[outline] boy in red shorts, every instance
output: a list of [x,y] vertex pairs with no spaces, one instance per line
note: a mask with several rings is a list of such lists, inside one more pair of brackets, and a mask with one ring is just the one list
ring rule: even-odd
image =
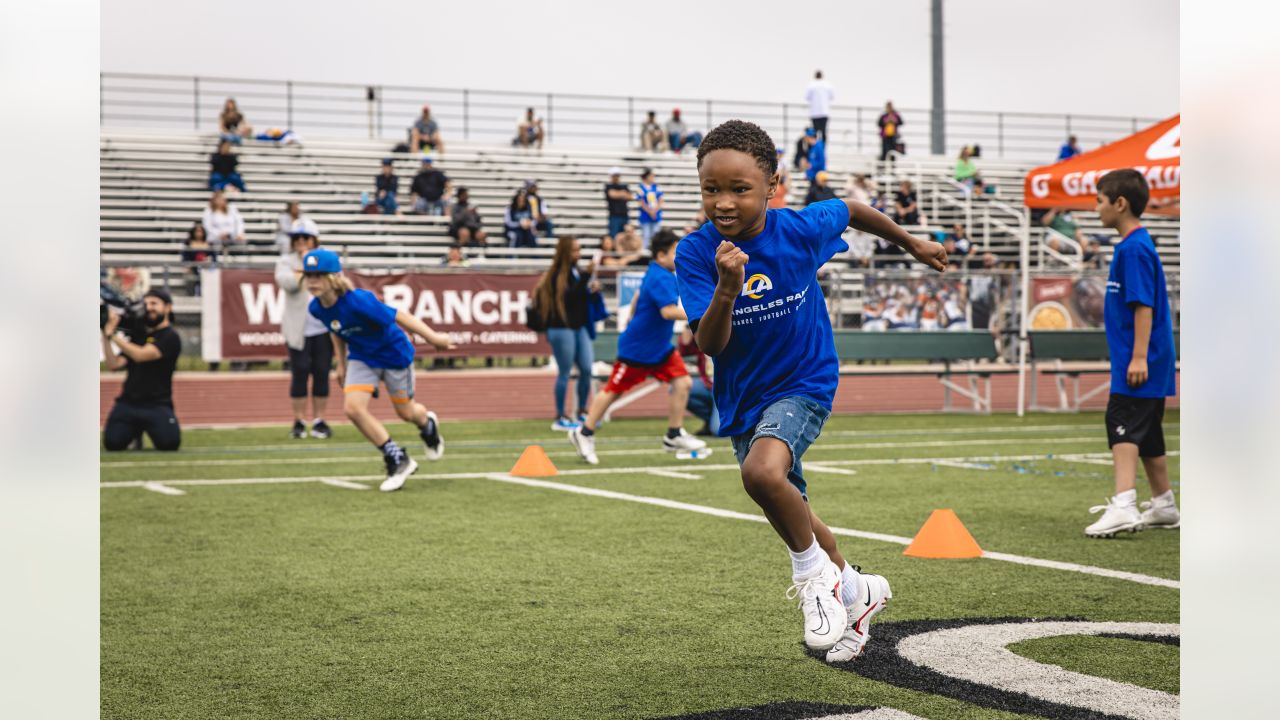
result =
[[691,379],[682,359],[672,344],[674,321],[687,319],[684,310],[680,307],[674,270],[678,237],[667,229],[653,235],[650,246],[653,257],[634,301],[635,307],[626,329],[619,338],[618,356],[607,384],[594,398],[585,422],[569,432],[569,439],[581,457],[591,465],[599,463],[594,446],[594,436],[600,420],[614,401],[630,389],[652,377],[671,386],[668,428],[662,444],[670,452],[699,450],[706,447],[705,442],[688,434],[681,426],[691,386]]

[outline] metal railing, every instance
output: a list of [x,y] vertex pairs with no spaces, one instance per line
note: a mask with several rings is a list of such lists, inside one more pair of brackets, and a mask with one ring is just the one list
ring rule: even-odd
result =
[[[100,74],[100,124],[105,127],[159,128],[216,131],[224,100],[233,96],[247,121],[257,130],[275,127],[306,134],[407,141],[407,129],[419,115],[421,106],[428,103],[444,137],[506,144],[514,138],[518,117],[531,106],[544,120],[547,141],[561,144],[639,147],[639,127],[650,109],[662,125],[677,106],[690,128],[704,131],[732,117],[760,124],[789,154],[809,120],[806,104],[645,96],[624,96],[279,80],[107,72]],[[1154,118],[1066,114],[946,110],[947,155],[956,155],[962,145],[981,144],[985,156],[1050,163],[1068,135],[1076,135],[1085,148],[1116,140],[1158,120]],[[879,106],[835,105],[828,123],[830,145],[838,152],[879,154]],[[930,108],[896,108],[902,119],[902,138],[908,153],[929,154]]]

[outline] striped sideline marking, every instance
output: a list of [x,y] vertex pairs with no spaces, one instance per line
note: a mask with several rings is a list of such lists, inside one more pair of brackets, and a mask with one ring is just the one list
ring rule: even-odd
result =
[[321,481],[322,483],[337,487],[356,490],[369,490],[368,486],[350,481],[333,478],[328,478]]
[[[505,473],[470,472],[433,475],[426,479],[486,479],[536,488],[558,490],[571,493],[639,503],[709,515],[717,517],[767,523],[763,516],[664,499],[549,481],[515,477]],[[355,481],[384,480],[383,474],[327,477],[301,477],[173,480],[157,481],[124,481],[100,483],[100,488],[143,488],[163,493],[155,488],[170,485],[200,486],[321,483],[345,487],[357,485]],[[1180,581],[1098,567],[996,552],[984,551],[983,558],[1037,567],[1075,572],[1180,590]],[[974,457],[835,460],[818,464],[835,466],[856,465],[936,464],[940,461],[956,461],[969,463],[1042,460],[1044,455]],[[594,468],[559,471],[561,476],[588,476],[650,473],[654,470],[668,472],[667,468],[630,467],[600,469]],[[909,544],[913,538],[830,526],[833,534],[904,545]],[[697,464],[699,471],[738,470],[737,464]],[[173,494],[183,491],[166,487]]]
[[167,495],[176,496],[186,495],[185,491],[175,488],[170,487],[164,484],[157,482],[144,482],[141,488],[154,492]]

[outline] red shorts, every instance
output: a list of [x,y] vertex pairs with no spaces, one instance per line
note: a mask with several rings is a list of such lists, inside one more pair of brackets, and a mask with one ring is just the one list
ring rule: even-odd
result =
[[656,366],[641,367],[627,364],[621,361],[615,361],[610,377],[602,391],[617,395],[621,395],[651,377],[663,382],[669,382],[678,377],[688,376],[688,371],[681,356],[673,350],[663,363]]

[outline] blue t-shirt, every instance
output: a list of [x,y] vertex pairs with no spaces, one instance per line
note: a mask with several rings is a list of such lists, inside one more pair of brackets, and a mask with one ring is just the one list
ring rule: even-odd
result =
[[[838,382],[839,364],[825,302],[815,273],[835,254],[849,249],[841,235],[850,220],[844,200],[832,199],[810,205],[799,211],[785,208],[767,210],[765,230],[757,237],[735,243],[749,256],[744,275],[746,282],[734,305],[730,338],[723,352],[714,358],[714,396],[721,417],[720,436],[731,436],[752,430],[767,406],[787,396],[806,396],[830,410]],[[701,319],[713,297],[718,280],[715,250],[725,238],[708,222],[678,243],[676,263],[679,293],[690,321]]]
[[635,310],[618,342],[618,360],[637,365],[657,365],[665,361],[674,348],[672,344],[674,320],[663,319],[661,309],[667,306],[677,304],[679,300],[675,273],[663,267],[656,262],[650,262],[640,288]]
[[1073,157],[1078,154],[1080,154],[1078,150],[1074,148],[1069,144],[1062,145],[1057,159],[1060,161]]
[[806,171],[806,177],[811,181],[815,179],[817,173],[821,171],[825,171],[826,166],[825,149],[825,140],[819,140],[811,146],[808,152],[807,159],[809,163],[809,167]]
[[[639,184],[639,190],[635,196],[637,202],[642,202],[646,203],[651,207],[656,207],[659,200],[665,195],[656,182],[651,185]],[[644,224],[653,224],[661,222],[663,211],[659,209],[655,218],[650,216],[642,207],[639,212],[639,223]]]
[[[1175,395],[1175,353],[1171,314],[1162,264],[1146,229],[1141,227],[1129,233],[1115,249],[1107,283],[1104,311],[1105,327],[1111,363],[1111,393],[1135,397],[1165,397]],[[1148,381],[1137,387],[1128,386],[1126,376],[1133,351],[1134,335],[1135,305],[1152,307],[1152,326],[1148,349]]]
[[373,368],[401,369],[411,366],[414,356],[414,347],[408,336],[395,322],[396,310],[380,302],[374,294],[365,289],[356,289],[340,296],[333,306],[326,308],[314,297],[309,305],[309,312],[323,323],[326,328],[343,339],[347,344],[350,358],[361,361]]

